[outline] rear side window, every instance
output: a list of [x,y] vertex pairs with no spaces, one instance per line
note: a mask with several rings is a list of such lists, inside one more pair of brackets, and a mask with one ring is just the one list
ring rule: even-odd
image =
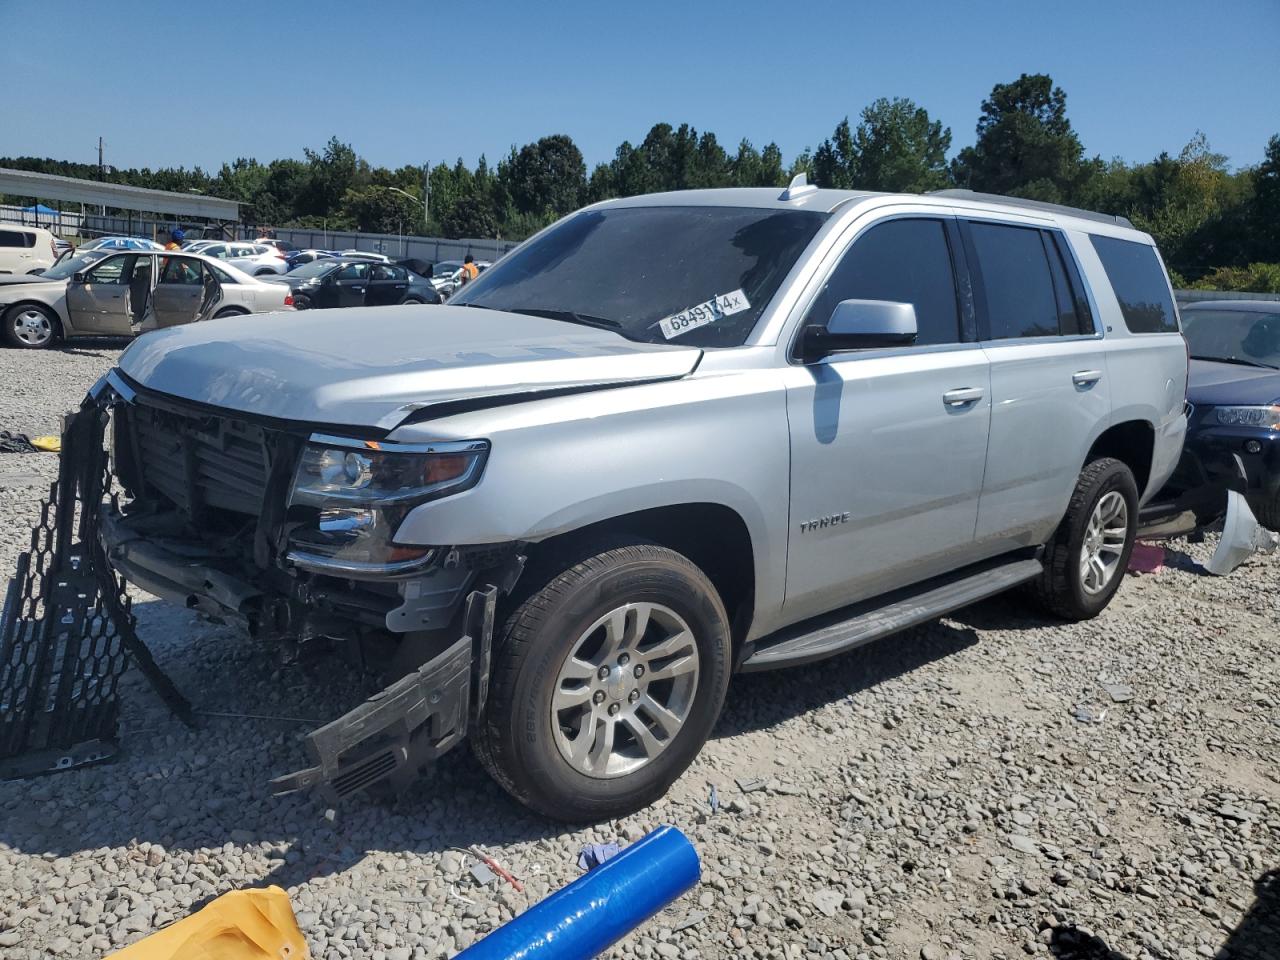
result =
[[1062,334],[1059,306],[1042,232],[1035,228],[977,222],[970,222],[969,230],[978,264],[979,292],[984,303],[988,327],[986,338],[993,340],[1054,336]]
[[918,332],[916,343],[921,345],[956,343],[960,338],[956,289],[950,253],[942,221],[911,218],[890,221],[874,226],[855,241],[835,268],[808,314],[807,324],[825,324],[840,301],[848,299],[864,299],[911,303],[915,308]]
[[[16,231],[0,230],[0,247],[11,247],[24,248],[34,245],[34,235],[23,232]],[[29,238],[33,241],[28,243]]]
[[1091,242],[1100,259],[1120,306],[1127,327],[1131,333],[1169,333],[1178,331],[1178,323],[1170,290],[1155,249],[1147,244],[1090,234]]

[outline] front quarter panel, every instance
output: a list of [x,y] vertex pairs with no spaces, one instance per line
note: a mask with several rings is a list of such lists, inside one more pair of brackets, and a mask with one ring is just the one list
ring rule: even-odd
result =
[[493,444],[483,478],[474,490],[415,508],[395,535],[398,542],[438,545],[536,542],[598,522],[654,507],[711,502],[732,509],[744,520],[752,541],[756,578],[756,634],[782,602],[789,495],[789,458],[785,398],[778,372],[767,368],[601,391],[464,414],[395,431],[389,439],[411,442],[451,439],[488,439]]

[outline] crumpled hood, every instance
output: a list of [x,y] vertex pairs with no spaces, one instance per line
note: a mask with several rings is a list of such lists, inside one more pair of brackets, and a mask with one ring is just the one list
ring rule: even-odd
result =
[[1194,405],[1266,405],[1274,403],[1280,398],[1280,371],[1229,363],[1193,359],[1190,365],[1187,398]]
[[158,330],[140,337],[119,359],[120,370],[143,388],[209,405],[277,419],[391,429],[413,413],[443,403],[680,377],[693,371],[702,353],[698,348],[634,342],[608,331],[543,318],[460,306],[406,305],[231,317]]

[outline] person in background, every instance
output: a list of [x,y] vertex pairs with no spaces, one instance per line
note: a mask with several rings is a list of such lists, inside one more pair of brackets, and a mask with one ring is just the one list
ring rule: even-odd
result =
[[460,284],[465,285],[478,277],[479,270],[474,261],[474,257],[470,254],[466,254],[461,271]]
[[176,228],[171,231],[170,241],[164,247],[165,250],[180,250],[183,241],[185,237],[185,232],[180,228]]

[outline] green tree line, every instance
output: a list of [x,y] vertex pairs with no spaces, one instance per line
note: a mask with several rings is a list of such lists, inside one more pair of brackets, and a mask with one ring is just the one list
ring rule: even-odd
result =
[[[701,187],[781,186],[802,170],[821,186],[867,190],[920,192],[955,187],[1069,204],[1127,217],[1155,237],[1178,284],[1280,292],[1280,133],[1269,138],[1262,163],[1233,171],[1200,132],[1177,151],[1136,163],[1087,155],[1067,115],[1065,92],[1045,74],[1026,75],[996,86],[980,106],[975,142],[948,159],[953,134],[909,98],[879,99],[864,108],[853,123],[846,116],[824,140],[786,163],[775,142],[758,149],[745,139],[729,150],[711,132],[656,123],[639,143],[622,142],[611,159],[590,169],[570,136],[557,133],[511,150],[493,166],[482,156],[473,168],[462,160],[430,168],[373,166],[335,136],[320,150],[305,149],[303,159],[237,159],[212,174],[200,168],[108,169],[105,180],[179,192],[195,191],[240,201],[245,222],[273,226],[310,226],[384,233],[520,239],[584,204],[612,197]],[[27,157],[0,158],[0,166],[92,179],[99,177],[96,165]],[[429,174],[431,214],[424,220],[421,197]]]

